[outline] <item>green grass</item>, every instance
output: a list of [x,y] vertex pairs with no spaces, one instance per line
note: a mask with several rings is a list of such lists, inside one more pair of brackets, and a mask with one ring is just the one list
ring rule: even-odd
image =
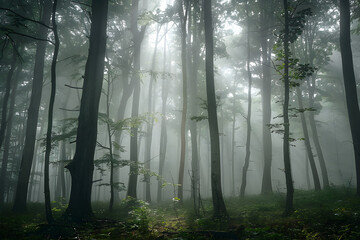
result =
[[0,239],[291,239],[360,239],[360,198],[356,197],[354,189],[333,187],[319,192],[296,190],[294,200],[295,211],[291,216],[283,217],[285,195],[279,193],[268,196],[248,196],[242,199],[235,197],[226,199],[226,203],[229,214],[229,219],[212,219],[212,202],[208,199],[203,201],[203,208],[200,216],[195,216],[192,207],[191,201],[185,201],[183,205],[175,204],[171,201],[160,204],[149,205],[141,201],[130,204],[124,200],[121,204],[116,204],[114,210],[110,212],[106,210],[109,203],[97,202],[92,205],[97,218],[90,222],[79,224],[69,223],[63,220],[62,215],[67,206],[57,203],[53,205],[54,214],[57,221],[52,225],[46,225],[42,204],[32,203],[28,205],[28,212],[24,214],[14,214],[9,210],[10,206],[6,207],[0,215]]

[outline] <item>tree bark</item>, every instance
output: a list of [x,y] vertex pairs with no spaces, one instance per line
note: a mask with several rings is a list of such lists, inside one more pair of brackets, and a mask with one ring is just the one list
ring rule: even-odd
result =
[[204,12],[205,34],[206,62],[206,87],[208,107],[207,106],[208,114],[209,126],[211,146],[211,180],[212,196],[214,216],[216,218],[226,217],[228,216],[223,197],[222,193],[221,182],[220,150],[219,137],[217,116],[216,103],[216,99],[214,79],[214,67],[213,54],[214,56],[213,31],[212,15],[211,4],[211,0],[206,0],[208,1],[203,1]]
[[289,25],[289,15],[288,0],[283,1],[285,16],[285,24],[284,37],[283,42],[285,55],[284,58],[284,91],[283,117],[284,121],[284,126],[283,149],[283,154],[285,171],[286,185],[287,192],[286,197],[285,215],[290,215],[293,211],[293,195],[294,191],[293,184],[292,174],[291,170],[290,151],[289,134],[290,136],[289,128],[290,126],[288,113],[289,103],[289,91],[290,86],[289,81]]
[[66,211],[66,215],[71,219],[78,221],[85,219],[91,218],[93,214],[91,206],[91,195],[94,164],[94,156],[97,137],[97,126],[99,102],[102,88],[104,69],[104,62],[106,46],[106,33],[108,6],[108,0],[92,0],[92,21],[91,25],[89,53],[85,69],[84,81],[78,123],[75,155],[71,163],[66,166],[69,170],[72,178],[72,184],[69,205]]
[[48,223],[52,223],[53,219],[51,207],[51,203],[49,181],[49,169],[51,148],[52,138],[53,114],[56,92],[56,68],[57,60],[59,49],[59,38],[57,30],[56,17],[57,0],[54,0],[52,11],[52,28],[55,40],[55,45],[52,62],[51,67],[51,92],[49,105],[48,116],[48,121],[46,139],[45,162],[44,167],[45,165],[44,172],[44,185],[45,203],[45,207],[46,219]]
[[[153,105],[154,107],[155,103],[153,100],[153,90],[154,74],[156,62],[156,57],[158,46],[159,34],[161,26],[157,26],[157,29],[155,43],[155,47],[152,59],[152,63],[150,71],[151,71],[148,95],[148,111],[150,115],[153,110]],[[151,167],[151,155],[152,135],[153,129],[154,119],[152,116],[148,116],[150,117],[147,124],[146,147],[145,153],[144,166],[147,171],[150,171]],[[147,202],[151,202],[150,176],[147,172],[144,177],[145,183],[145,199]]]
[[[306,149],[311,169],[313,177],[314,185],[316,191],[322,190],[321,189],[321,187],[319,178],[313,154],[311,147],[310,142],[308,131],[306,121],[304,114],[304,112],[301,112],[300,115],[303,132]],[[299,109],[304,109],[304,108],[302,100],[302,92],[300,89],[300,87],[296,87],[296,91],[298,99],[298,103]]]
[[[262,119],[262,130],[263,148],[264,164],[262,180],[261,194],[270,194],[273,192],[272,187],[272,177],[271,173],[272,157],[272,145],[271,130],[269,129],[269,125],[271,122],[271,74],[270,59],[271,51],[268,44],[269,27],[271,22],[270,14],[274,13],[271,10],[273,5],[273,1],[265,0],[260,0],[261,8],[262,29],[261,44],[261,52],[263,61],[262,66],[262,85],[261,92],[262,110],[263,114]],[[269,3],[270,5],[270,11],[269,8]]]
[[[138,16],[138,8],[139,0],[132,0],[132,9],[131,30],[133,35],[134,47],[134,58],[133,73],[131,83],[133,86],[134,91],[133,92],[132,110],[131,117],[134,118],[138,117],[139,113],[140,87],[140,61],[141,45],[144,35],[146,27],[142,25],[141,31],[138,30],[138,24],[137,20]],[[134,198],[137,198],[137,190],[138,168],[138,126],[131,127],[130,150],[130,170],[128,186],[127,196]]]
[[352,51],[351,47],[350,26],[350,0],[339,0],[340,6],[340,46],[342,63],[343,73],[345,92],[346,102],[348,111],[348,115],[352,137],[353,142],[355,159],[356,175],[357,191],[357,195],[360,196],[360,126],[359,124],[360,120],[360,116],[358,100],[357,95],[357,89],[354,71]]
[[[327,169],[321,146],[319,139],[317,128],[315,121],[315,114],[312,110],[308,116],[312,134],[312,138],[315,146],[316,151],[319,161],[322,175],[323,187],[323,188],[327,188],[330,186]],[[312,86],[310,86],[309,80],[307,81],[308,85],[309,93],[309,108],[313,108],[314,106],[314,98],[315,80],[315,76],[312,76]]]
[[[27,197],[29,180],[33,158],[34,152],[34,148],[36,137],[38,118],[42,92],[43,83],[44,67],[45,54],[47,42],[43,41],[38,41],[36,50],[34,71],[32,89],[29,108],[28,109],[28,116],[26,126],[25,142],[22,154],[21,163],[15,195],[13,209],[14,212],[22,212],[26,211],[26,201]],[[47,25],[49,25],[52,7],[52,0],[44,0],[41,22]],[[48,29],[40,24],[37,34],[39,38],[46,39],[47,37]]]
[[10,96],[9,111],[7,115],[8,115],[7,122],[7,127],[4,141],[3,156],[1,165],[0,180],[0,208],[1,208],[5,201],[5,188],[9,183],[7,176],[8,167],[9,153],[11,140],[11,136],[13,121],[15,107],[15,103],[18,85],[19,80],[21,71],[22,71],[22,66],[20,65],[17,69],[15,75],[15,76],[12,82],[12,90]]
[[[189,70],[189,90],[190,112],[191,116],[198,116],[198,99],[197,86],[200,57],[200,37],[201,31],[200,27],[202,22],[198,23],[198,19],[201,18],[200,5],[198,0],[193,3],[193,8],[192,21],[189,18],[189,36],[190,36],[191,23],[192,23],[193,35],[192,33],[193,39],[192,43],[188,36],[189,44],[192,44],[191,48],[189,52],[190,63]],[[192,159],[191,164],[192,174],[191,172],[192,184],[192,196],[194,204],[195,213],[199,216],[200,202],[199,195],[200,191],[199,186],[200,182],[199,163],[199,156],[197,136],[198,136],[197,125],[196,121],[192,120],[189,123],[189,128],[191,136],[191,148],[192,152],[191,155]]]
[[[182,72],[182,110],[181,125],[180,134],[181,142],[179,171],[178,184],[178,191],[177,193],[181,203],[183,200],[183,193],[184,171],[185,167],[186,135],[186,126],[187,104],[188,101],[187,96],[187,84],[188,78],[187,59],[186,55],[187,50],[186,37],[186,25],[188,9],[189,5],[189,1],[185,0],[180,0],[179,3],[180,28],[181,30],[181,50]],[[184,15],[183,2],[187,3],[186,4],[185,13]]]
[[10,96],[11,86],[11,82],[13,78],[13,74],[15,70],[16,66],[17,58],[17,47],[14,43],[13,48],[12,58],[11,60],[10,69],[7,75],[6,81],[5,92],[4,96],[2,100],[2,111],[1,118],[0,137],[0,149],[1,149],[5,136],[7,126],[8,104]]
[[249,166],[250,158],[250,154],[251,132],[251,120],[252,98],[251,94],[252,80],[252,76],[250,68],[251,55],[250,50],[250,25],[248,9],[246,9],[247,25],[247,32],[248,30],[247,39],[247,63],[248,85],[248,105],[246,123],[247,121],[247,128],[246,149],[246,153],[244,165],[242,171],[242,182],[240,190],[240,197],[244,197],[245,195],[245,190],[247,182],[247,173]]
[[[159,158],[159,168],[158,172],[160,177],[163,177],[163,172],[165,161],[167,142],[166,112],[167,100],[168,93],[167,84],[167,80],[165,76],[166,67],[167,59],[166,51],[167,46],[166,42],[167,42],[166,34],[165,34],[164,39],[164,45],[163,66],[162,87],[162,91],[161,95],[162,99],[162,106],[161,127],[160,141]],[[160,178],[158,182],[157,197],[157,201],[160,202],[162,201],[162,186],[163,182],[161,178]],[[166,23],[165,29],[165,33],[166,33],[168,28],[168,26]]]

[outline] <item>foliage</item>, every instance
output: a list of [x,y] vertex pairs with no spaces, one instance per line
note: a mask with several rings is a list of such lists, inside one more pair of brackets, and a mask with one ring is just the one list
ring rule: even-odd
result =
[[211,217],[212,211],[211,201],[204,200],[205,215],[199,218],[192,214],[191,201],[184,201],[184,205],[179,206],[178,217],[174,216],[172,200],[157,206],[145,202],[129,198],[123,200],[119,205],[115,205],[113,212],[107,212],[107,203],[94,203],[94,211],[98,219],[89,222],[76,224],[64,221],[61,216],[66,206],[59,202],[54,203],[56,224],[52,225],[44,224],[45,218],[42,204],[30,204],[28,213],[21,215],[11,214],[9,205],[0,215],[0,239],[7,239],[139,239],[174,239],[178,238],[189,239],[241,239],[349,239],[360,239],[360,199],[354,196],[354,189],[348,188],[338,188],[332,187],[320,192],[297,190],[295,195],[294,202],[296,210],[292,217],[283,217],[282,210],[285,198],[283,192],[267,196],[248,196],[244,198],[233,197],[226,200],[230,216],[229,221],[223,220],[214,221]]

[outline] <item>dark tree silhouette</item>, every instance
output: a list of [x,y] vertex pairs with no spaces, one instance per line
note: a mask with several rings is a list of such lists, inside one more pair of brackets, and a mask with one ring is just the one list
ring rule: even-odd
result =
[[[36,50],[34,71],[30,103],[28,110],[28,116],[26,126],[26,131],[24,147],[23,149],[20,168],[17,185],[14,200],[13,211],[18,212],[22,212],[26,210],[26,204],[30,174],[33,160],[34,148],[36,137],[38,118],[42,92],[43,82],[45,54],[47,42],[45,41],[38,41]],[[48,28],[44,26],[49,25],[52,8],[52,0],[45,0],[43,3],[42,16],[41,20],[44,25],[39,24],[38,29],[37,36],[42,39],[47,39]]]
[[89,53],[85,68],[84,81],[81,100],[80,111],[78,119],[78,124],[75,155],[72,161],[66,166],[69,170],[72,178],[71,191],[69,205],[66,211],[67,216],[76,221],[93,217],[91,205],[91,192],[93,180],[94,160],[94,155],[97,137],[97,126],[99,103],[102,87],[104,68],[104,62],[106,46],[106,33],[108,6],[108,0],[93,0],[91,9],[92,15],[92,21],[91,25]]
[[356,170],[357,184],[357,195],[360,196],[360,124],[359,126],[360,118],[360,114],[358,102],[356,81],[355,78],[353,60],[351,45],[350,28],[350,0],[340,0],[340,45],[342,64],[344,82],[346,102],[348,111],[348,116],[350,124],[351,131],[354,149]]
[[218,127],[217,113],[216,100],[214,78],[214,62],[213,58],[214,54],[213,33],[213,25],[211,5],[211,0],[203,1],[204,14],[205,34],[206,62],[206,88],[208,107],[207,106],[208,115],[211,149],[211,178],[212,196],[214,216],[215,218],[224,217],[228,216],[222,193],[221,180],[220,152],[219,136]]

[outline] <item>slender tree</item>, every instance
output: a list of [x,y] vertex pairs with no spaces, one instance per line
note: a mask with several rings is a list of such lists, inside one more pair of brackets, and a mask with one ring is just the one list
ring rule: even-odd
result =
[[[183,187],[184,177],[185,161],[186,139],[186,119],[188,103],[187,94],[188,79],[187,58],[186,54],[187,50],[186,37],[186,24],[188,16],[189,8],[189,0],[179,0],[178,2],[179,6],[178,10],[180,18],[181,43],[181,51],[182,73],[182,110],[181,121],[180,138],[181,136],[180,162],[178,182],[178,190],[177,194],[181,202],[183,201]],[[184,11],[183,4],[185,1],[185,13]]]
[[52,62],[51,67],[51,91],[49,107],[48,114],[48,123],[46,137],[45,163],[44,174],[44,184],[45,202],[45,206],[46,218],[48,223],[52,223],[53,219],[51,207],[50,193],[49,180],[49,169],[52,137],[51,139],[52,132],[53,120],[53,112],[56,93],[56,70],[57,58],[59,50],[59,38],[57,29],[56,16],[57,0],[54,0],[53,4],[52,13],[52,30],[54,34],[55,44]]
[[360,115],[357,92],[357,89],[354,71],[353,59],[351,46],[350,27],[350,0],[339,0],[340,6],[340,45],[342,64],[344,82],[346,102],[348,111],[348,115],[352,137],[354,149],[357,183],[357,195],[360,196],[360,128],[359,124],[360,120]]
[[[168,28],[168,24],[166,24],[165,27],[164,45],[163,64],[162,86],[161,94],[162,104],[161,125],[160,143],[159,152],[159,168],[158,172],[161,177],[162,177],[164,168],[165,160],[167,145],[167,128],[166,111],[168,92],[167,86],[168,86],[165,72],[166,70],[167,56],[166,51],[167,53],[167,42],[166,33]],[[160,202],[162,201],[162,187],[163,181],[160,179],[158,182],[157,197],[157,201]]]
[[20,64],[17,68],[15,75],[12,82],[12,86],[11,88],[12,90],[10,96],[9,109],[7,121],[7,127],[4,142],[3,152],[1,165],[0,180],[0,209],[3,204],[4,204],[5,200],[5,188],[8,183],[9,182],[7,178],[8,172],[8,165],[11,135],[13,131],[12,126],[13,128],[13,123],[15,108],[15,103],[18,86],[18,84],[20,76],[19,76],[22,71],[22,64]]
[[261,193],[264,194],[272,194],[272,177],[271,173],[272,157],[272,145],[271,130],[269,129],[269,125],[271,122],[271,70],[270,66],[271,58],[271,37],[270,38],[270,42],[268,42],[269,36],[271,36],[270,32],[270,27],[272,20],[273,11],[272,11],[274,3],[273,0],[260,0],[259,2],[261,9],[261,38],[260,43],[261,43],[262,67],[262,85],[261,89],[262,113],[263,113],[262,120],[262,138],[263,142],[264,162],[264,166],[263,171]]
[[[34,148],[36,137],[38,118],[42,92],[43,82],[44,68],[45,54],[47,43],[46,41],[38,41],[36,49],[32,88],[27,120],[26,127],[25,141],[23,149],[19,174],[17,184],[14,200],[13,211],[18,212],[22,212],[26,210],[26,204],[29,180],[33,158],[34,152]],[[43,0],[41,23],[38,27],[37,36],[42,39],[47,39],[48,28],[43,25],[49,25],[52,9],[52,0]]]
[[246,151],[245,149],[246,154],[244,164],[242,171],[242,181],[240,191],[240,197],[244,197],[245,195],[245,190],[247,183],[247,173],[249,166],[250,158],[250,154],[251,132],[251,120],[252,98],[251,94],[252,82],[252,74],[250,68],[251,55],[250,48],[250,27],[249,10],[247,5],[246,8],[246,13],[247,31],[248,29],[247,38],[247,61],[246,65],[248,77],[248,105],[246,121],[247,123],[247,128],[246,147]]
[[[156,56],[158,47],[159,39],[159,34],[161,26],[157,26],[156,36],[155,43],[155,47],[154,52],[152,58],[152,62],[150,72],[151,70],[150,76],[150,80],[148,92],[148,110],[149,114],[154,111],[153,110],[153,106],[155,105],[153,98],[153,96],[154,74],[156,63]],[[146,140],[146,148],[145,153],[144,166],[147,171],[150,171],[151,163],[151,153],[153,125],[154,125],[154,118],[150,116],[146,127],[147,131]],[[147,172],[144,176],[145,184],[145,198],[147,202],[151,202],[150,176],[151,175]]]
[[214,79],[214,62],[213,58],[214,54],[213,33],[213,25],[211,5],[211,0],[208,0],[203,2],[205,31],[206,64],[206,88],[208,107],[207,106],[208,113],[209,129],[210,133],[211,153],[211,180],[212,196],[214,216],[216,218],[228,216],[222,193],[221,182],[220,150],[219,137],[216,104],[215,86]]
[[78,119],[78,124],[75,155],[72,161],[66,166],[69,170],[71,175],[71,191],[69,205],[66,211],[66,215],[75,221],[79,221],[83,219],[91,218],[93,214],[91,206],[91,193],[93,180],[94,161],[94,157],[97,135],[97,126],[99,102],[102,88],[104,69],[104,62],[106,46],[106,33],[108,6],[108,0],[93,0],[91,8],[92,16],[91,28],[89,42],[89,53],[85,68],[84,81],[81,100],[80,111]]
[[[138,29],[139,0],[133,0],[132,3],[131,30],[133,37],[134,46],[133,59],[133,71],[132,76],[131,83],[133,87],[133,95],[132,104],[131,117],[134,118],[138,117],[139,113],[140,89],[140,62],[141,44],[143,40],[146,28],[146,25],[142,25],[141,30]],[[130,170],[128,186],[127,192],[127,196],[137,198],[137,190],[138,168],[138,126],[134,126],[131,128],[130,147]]]
[[[304,112],[300,112],[300,115],[302,127],[304,138],[305,145],[309,161],[311,168],[315,190],[317,191],[321,190],[321,187],[319,178],[317,170],[315,163],[314,156],[311,148],[309,135],[305,117]],[[302,92],[300,88],[300,86],[299,85],[296,89],[297,96],[299,109],[303,110],[304,108],[302,100]]]
[[1,149],[5,136],[7,124],[8,106],[8,104],[10,96],[11,88],[11,83],[13,79],[13,75],[16,67],[17,57],[18,59],[17,52],[17,47],[15,43],[14,43],[12,47],[13,51],[12,52],[12,56],[10,65],[10,69],[7,75],[6,80],[5,92],[4,96],[2,100],[2,111],[1,116],[0,137],[0,149]]
[[292,174],[291,170],[290,151],[289,135],[290,135],[289,127],[290,127],[288,111],[289,107],[289,94],[290,90],[289,69],[289,58],[290,54],[289,47],[290,40],[289,35],[289,24],[290,20],[289,15],[288,0],[283,0],[284,14],[285,26],[283,39],[284,55],[284,72],[283,76],[284,84],[284,93],[283,114],[284,126],[283,149],[283,154],[285,170],[286,186],[287,191],[286,198],[285,214],[288,215],[293,212],[293,197],[294,191]]

